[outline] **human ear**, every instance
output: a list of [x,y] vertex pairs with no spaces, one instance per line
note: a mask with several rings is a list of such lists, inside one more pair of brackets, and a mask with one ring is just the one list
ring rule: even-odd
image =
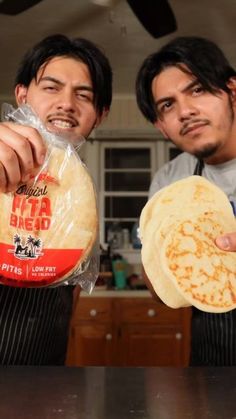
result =
[[27,87],[21,84],[17,84],[15,88],[15,96],[17,104],[20,105],[26,103],[27,97]]
[[235,77],[231,77],[228,81],[227,83],[227,87],[230,89],[230,95],[233,103],[235,104],[236,102],[236,75]]

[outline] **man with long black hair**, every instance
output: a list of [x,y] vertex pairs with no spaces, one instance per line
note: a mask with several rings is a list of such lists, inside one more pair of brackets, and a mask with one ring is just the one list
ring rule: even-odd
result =
[[[145,59],[137,75],[136,85],[137,103],[144,116],[160,130],[164,137],[171,140],[183,153],[165,165],[155,174],[150,189],[150,197],[157,191],[177,180],[195,174],[204,176],[223,190],[227,195],[232,205],[232,210],[236,211],[236,97],[236,73],[219,47],[209,40],[198,37],[178,37],[169,42],[158,51]],[[236,311],[219,314],[206,313],[193,308],[192,313],[192,324],[191,365],[236,365]],[[230,241],[225,237],[219,237],[216,242],[219,247],[230,250]],[[235,239],[234,233],[227,238]]]
[[[111,104],[112,88],[112,72],[108,60],[102,51],[90,41],[81,38],[71,39],[59,34],[47,37],[34,46],[24,57],[18,69],[15,84],[15,94],[17,105],[28,104],[38,116],[46,129],[51,132],[58,133],[70,140],[82,136],[87,138],[94,127],[99,125],[108,112]],[[67,286],[62,285],[54,288],[19,288],[7,286],[0,286],[0,364],[23,365],[59,365],[65,363],[68,335],[69,323],[72,311],[73,299],[78,292],[77,287]],[[44,161],[46,151],[44,142],[40,134],[36,129],[11,122],[2,122],[0,126],[0,188],[3,193],[14,191],[19,184],[28,180],[30,176]]]

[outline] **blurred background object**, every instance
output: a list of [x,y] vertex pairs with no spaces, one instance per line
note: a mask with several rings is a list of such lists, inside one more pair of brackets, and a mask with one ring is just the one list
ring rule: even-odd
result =
[[[0,100],[13,100],[12,91],[13,81],[16,67],[24,51],[44,36],[54,33],[63,33],[72,37],[77,36],[88,38],[102,47],[110,59],[114,72],[114,93],[118,95],[125,95],[124,100],[131,98],[126,95],[134,95],[134,88],[135,76],[140,65],[144,58],[175,36],[192,35],[208,37],[219,44],[224,51],[234,67],[236,67],[236,43],[235,34],[236,0],[200,0],[196,1],[178,0],[135,0],[131,1],[121,0],[100,0],[100,5],[90,0],[71,0],[67,2],[60,0],[2,0],[0,4],[1,50],[1,62],[5,64],[1,66],[0,89]],[[147,20],[149,29],[160,31],[158,39],[153,36],[144,26],[141,20]],[[173,31],[174,27],[173,23],[167,24],[171,17],[175,19],[177,28]],[[128,117],[125,107],[123,107],[123,119]],[[106,7],[101,7],[101,2],[106,3]],[[160,32],[166,28],[166,33]]]
[[128,3],[140,22],[152,37],[158,38],[176,31],[177,27],[176,19],[172,10],[167,0],[146,0],[144,5],[144,0],[127,0]]

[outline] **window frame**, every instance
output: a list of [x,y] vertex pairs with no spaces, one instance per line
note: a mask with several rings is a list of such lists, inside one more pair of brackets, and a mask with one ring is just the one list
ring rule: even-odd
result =
[[131,173],[136,170],[145,172],[150,171],[150,182],[153,177],[156,171],[156,144],[152,141],[138,140],[134,140],[129,141],[125,140],[109,141],[100,141],[100,149],[99,158],[100,164],[99,187],[99,200],[100,222],[100,240],[103,245],[106,244],[105,239],[105,225],[106,221],[119,221],[122,219],[125,221],[131,221],[133,222],[137,221],[137,218],[129,217],[131,218],[117,218],[113,217],[105,218],[105,198],[110,196],[119,197],[119,196],[123,197],[127,196],[132,197],[132,196],[136,197],[139,196],[148,198],[148,190],[140,192],[138,191],[121,191],[117,192],[109,191],[105,191],[105,173],[108,171],[112,172],[113,169],[105,169],[105,150],[108,148],[135,148],[133,149],[141,148],[150,149],[150,169],[131,168],[133,169],[114,169],[113,171],[123,171],[127,173],[127,171]]

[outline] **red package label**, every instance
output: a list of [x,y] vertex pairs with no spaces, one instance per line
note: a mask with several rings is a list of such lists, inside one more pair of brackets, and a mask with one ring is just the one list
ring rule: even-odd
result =
[[73,269],[79,262],[83,253],[83,249],[46,249],[40,250],[39,246],[29,246],[22,247],[20,243],[14,246],[0,243],[0,283],[7,285],[22,286],[28,286],[49,285],[59,281],[62,278]]

